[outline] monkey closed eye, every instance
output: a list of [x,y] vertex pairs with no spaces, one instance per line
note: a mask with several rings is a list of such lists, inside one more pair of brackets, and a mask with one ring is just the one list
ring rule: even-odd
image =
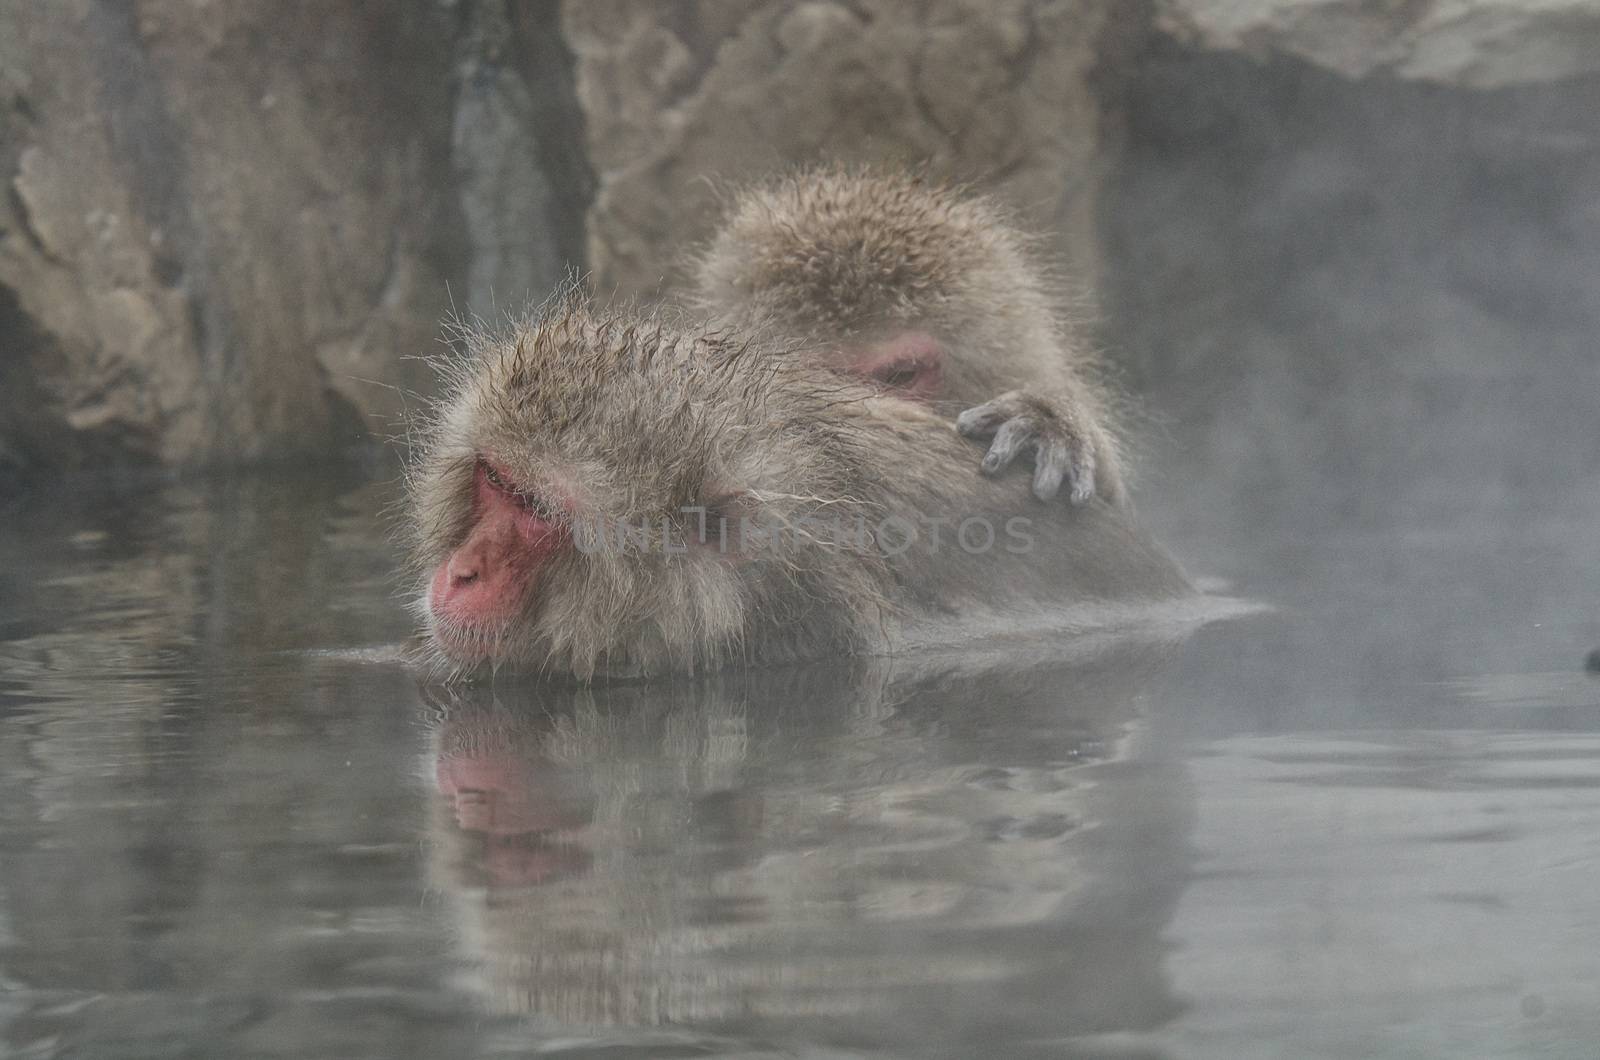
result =
[[898,362],[873,371],[872,378],[893,389],[909,389],[916,383],[921,371],[917,364],[906,362]]
[[941,394],[943,387],[945,348],[936,338],[922,331],[909,330],[870,344],[854,353],[847,361],[846,370],[915,400],[932,400]]
[[1021,452],[1032,451],[1034,464],[1033,493],[1041,500],[1052,500],[1065,482],[1070,504],[1085,504],[1095,493],[1095,459],[1092,441],[1070,427],[1051,408],[1019,391],[1010,391],[991,401],[960,413],[955,424],[962,435],[974,439],[994,437],[981,466],[986,475],[1000,474]]
[[563,514],[558,507],[552,504],[539,494],[521,488],[489,461],[479,458],[480,472],[489,485],[509,499],[522,510],[535,517],[554,523],[563,518]]

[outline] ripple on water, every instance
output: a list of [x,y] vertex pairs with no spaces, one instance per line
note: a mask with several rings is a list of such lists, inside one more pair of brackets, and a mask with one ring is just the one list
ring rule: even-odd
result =
[[1169,1031],[1184,1056],[1528,1055],[1554,1043],[1592,1042],[1600,1032],[1600,950],[1592,944],[1599,921],[1595,882],[1600,873],[1600,735],[1463,731],[1238,737],[1217,742],[1193,762],[1198,800],[1198,878],[1183,896],[1170,934],[1178,946],[1170,965],[1177,987],[1194,1005]]

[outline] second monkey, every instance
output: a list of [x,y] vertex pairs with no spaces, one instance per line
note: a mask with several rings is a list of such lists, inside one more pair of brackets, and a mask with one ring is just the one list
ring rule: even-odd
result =
[[997,474],[1022,454],[1032,454],[1034,492],[1041,499],[1053,499],[1062,488],[1076,505],[1096,495],[1116,505],[1126,501],[1122,453],[1112,415],[1113,402],[1092,358],[1071,336],[1028,239],[1008,219],[1003,209],[986,199],[910,176],[820,168],[749,188],[735,197],[719,229],[693,263],[693,299],[699,309],[743,327],[770,328],[819,352],[838,371],[868,379],[954,415],[961,434],[992,439],[981,468]]

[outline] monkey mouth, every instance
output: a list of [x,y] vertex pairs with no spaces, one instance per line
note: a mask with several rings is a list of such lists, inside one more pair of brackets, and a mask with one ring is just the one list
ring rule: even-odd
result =
[[430,609],[429,632],[434,642],[446,656],[460,663],[477,663],[493,661],[505,656],[506,630],[503,625],[487,626],[462,622]]

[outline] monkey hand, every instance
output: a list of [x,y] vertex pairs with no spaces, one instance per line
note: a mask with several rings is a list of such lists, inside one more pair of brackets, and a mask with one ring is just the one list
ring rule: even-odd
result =
[[1022,452],[1031,450],[1034,467],[1032,490],[1041,501],[1053,499],[1065,483],[1070,504],[1087,503],[1096,492],[1097,445],[1091,431],[1083,429],[1071,416],[1051,403],[1019,390],[1013,390],[958,415],[956,429],[964,436],[977,439],[994,437],[981,466],[986,475],[1000,474]]

